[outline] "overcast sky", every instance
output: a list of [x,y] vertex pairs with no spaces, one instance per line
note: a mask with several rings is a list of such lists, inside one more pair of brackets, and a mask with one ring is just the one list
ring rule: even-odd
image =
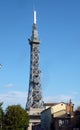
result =
[[36,9],[37,13],[37,22],[39,37],[41,42],[40,47],[40,67],[42,74],[41,72],[42,90],[43,98],[44,102],[69,102],[70,97],[71,98],[73,103],[77,106],[80,105],[80,0],[0,0],[0,63],[2,64],[2,68],[0,70],[0,101],[3,102],[3,106],[5,109],[8,105],[15,104],[21,104],[25,109],[29,84],[30,60],[30,47],[28,43],[28,38],[30,38],[32,33],[33,15],[33,10]]

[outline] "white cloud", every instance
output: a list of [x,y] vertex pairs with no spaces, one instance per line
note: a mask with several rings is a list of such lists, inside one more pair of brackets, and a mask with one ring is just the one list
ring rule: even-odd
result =
[[26,92],[12,91],[13,92],[9,92],[4,94],[0,94],[0,101],[3,102],[3,107],[4,109],[8,106],[10,105],[19,104],[23,107],[25,108],[26,106],[27,97],[27,93]]
[[80,102],[79,93],[77,92],[72,92],[71,94],[65,95],[63,94],[54,96],[50,96],[44,97],[44,102],[52,102],[50,103],[63,102],[68,103],[71,98],[73,105],[74,103],[74,107],[76,110],[77,106],[80,106]]
[[54,96],[49,96],[44,98],[44,101],[47,102],[69,102],[70,99],[73,99],[73,96],[69,95],[58,95]]
[[7,84],[6,83],[5,87],[9,88],[13,87],[13,84],[11,83]]
[[[3,107],[4,109],[8,106],[10,105],[19,104],[24,108],[26,107],[27,97],[27,92],[13,91],[10,92],[2,94],[0,94],[0,101],[3,102]],[[64,102],[68,103],[71,98],[72,101],[74,105],[75,103],[75,107],[79,106],[79,103],[80,99],[78,99],[76,98],[80,96],[76,96],[78,95],[77,91],[76,93],[73,93],[69,95],[65,95],[63,94],[54,96],[50,96],[44,97],[43,101],[44,99],[44,102],[54,102],[52,103],[59,102]]]

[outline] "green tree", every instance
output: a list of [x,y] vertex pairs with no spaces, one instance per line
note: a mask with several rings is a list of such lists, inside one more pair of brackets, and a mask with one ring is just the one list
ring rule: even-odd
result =
[[72,124],[74,128],[80,128],[80,115],[76,115],[73,120]]
[[79,107],[78,105],[77,110],[80,111],[80,106]]
[[8,106],[6,109],[4,116],[4,129],[7,130],[24,130],[27,126],[28,128],[29,121],[29,117],[26,111],[27,110],[25,110],[19,105],[11,105],[13,106]]
[[72,120],[72,126],[75,128],[80,128],[80,115],[79,106],[76,111],[74,113],[74,118]]
[[3,112],[2,105],[3,103],[1,101],[0,106],[0,129],[2,129],[3,117]]

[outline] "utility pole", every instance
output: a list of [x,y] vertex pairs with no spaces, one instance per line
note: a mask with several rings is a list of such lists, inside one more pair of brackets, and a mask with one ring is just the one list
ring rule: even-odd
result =
[[2,65],[1,63],[0,66],[0,70],[2,66]]

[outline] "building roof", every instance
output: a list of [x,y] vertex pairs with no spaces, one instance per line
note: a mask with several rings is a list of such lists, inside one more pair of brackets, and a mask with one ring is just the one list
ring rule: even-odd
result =
[[57,103],[44,103],[44,106],[53,106],[59,104]]
[[58,102],[56,103],[44,103],[44,106],[54,106],[61,103],[66,104],[68,103],[62,102]]

